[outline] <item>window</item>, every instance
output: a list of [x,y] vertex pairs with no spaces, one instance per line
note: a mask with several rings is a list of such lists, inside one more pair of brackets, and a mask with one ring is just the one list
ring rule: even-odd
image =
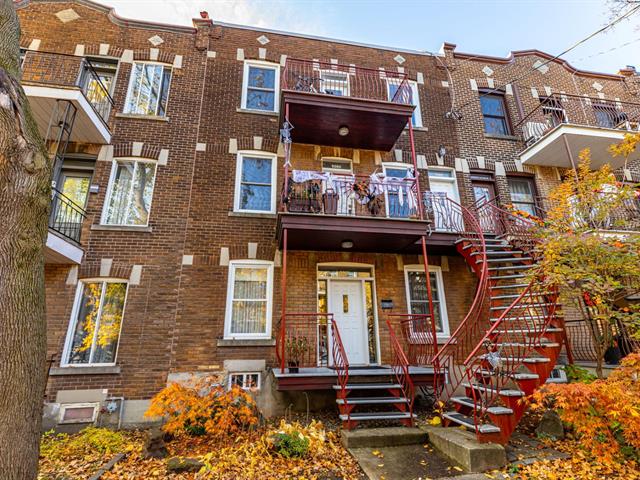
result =
[[158,116],[165,116],[169,92],[172,70],[170,66],[154,63],[147,63],[135,62],[132,69],[126,102],[125,101],[124,113]]
[[[407,82],[409,88],[407,90],[409,97],[409,103],[413,104],[415,107],[412,117],[412,127],[420,128],[423,126],[422,119],[419,94],[417,82],[411,81]],[[391,102],[399,89],[401,84],[399,80],[388,80],[388,97]]]
[[269,262],[250,260],[231,261],[229,267],[229,273],[225,327],[225,338],[271,338],[271,331],[272,290],[273,278],[273,264]]
[[278,112],[278,98],[277,93],[279,89],[279,77],[280,69],[279,65],[275,65],[267,62],[247,61],[244,66],[244,75],[242,97],[242,108],[245,109],[272,112]]
[[244,390],[252,391],[255,390],[259,390],[261,386],[261,374],[258,372],[250,372],[248,373],[231,373],[229,376],[229,384],[228,388],[231,389],[235,384]]
[[[383,163],[383,171],[388,181],[391,177],[394,180],[386,185],[385,189],[386,211],[387,216],[393,218],[408,218],[417,213],[417,208],[415,204],[417,200],[413,191],[415,183],[408,180],[403,184],[402,180],[410,175],[413,177],[411,165],[395,163]],[[408,196],[413,195],[412,200]]]
[[322,157],[321,162],[323,172],[341,173],[349,175],[353,173],[352,166],[352,160],[336,157]]
[[511,199],[514,206],[519,210],[524,211],[532,215],[537,216],[533,179],[520,177],[521,178],[508,178],[508,182]]
[[86,280],[79,283],[64,351],[62,364],[67,366],[80,365],[102,365],[115,363],[117,349],[122,323],[127,292],[127,283],[122,281],[106,280]]
[[[409,313],[414,314],[429,314],[429,310],[428,295],[423,266],[415,265],[405,267],[405,277],[407,296],[407,302],[409,306]],[[436,326],[436,331],[439,336],[449,336],[449,329],[442,275],[440,267],[430,267],[430,276],[432,295],[432,300]]]
[[156,172],[156,162],[147,160],[129,159],[116,159],[113,163],[109,185],[103,213],[102,223],[110,225],[137,226],[144,226],[148,224]]
[[109,98],[113,91],[115,83],[115,78],[118,64],[117,61],[113,61],[97,59],[87,59],[82,73],[81,86],[86,97],[103,119],[108,118],[111,106]]
[[350,96],[349,83],[349,74],[345,72],[329,70],[320,70],[320,88],[322,93],[338,96]]
[[265,154],[261,152],[239,152],[237,159],[236,183],[234,211],[269,213],[275,213],[275,190],[274,186],[276,181],[275,154]]
[[64,404],[60,405],[59,422],[60,424],[91,423],[95,422],[98,413],[99,403],[77,403],[75,404]]
[[510,130],[507,118],[507,112],[503,94],[481,94],[480,101],[482,114],[484,118],[484,131],[488,134],[505,136],[510,134]]

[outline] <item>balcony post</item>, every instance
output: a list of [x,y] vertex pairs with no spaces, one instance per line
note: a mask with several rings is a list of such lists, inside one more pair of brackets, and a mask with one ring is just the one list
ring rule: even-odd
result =
[[571,163],[574,174],[577,182],[579,182],[579,179],[576,164],[570,149],[566,135],[562,135],[566,151]]
[[427,291],[430,320],[433,345],[433,358],[437,355],[438,350],[437,339],[437,331],[435,323],[435,319],[433,306],[429,267],[425,234],[421,238],[422,253],[425,272],[425,278]]
[[281,283],[282,297],[281,314],[280,331],[275,334],[280,336],[278,344],[279,344],[281,349],[280,356],[280,364],[281,373],[284,373],[285,365],[285,353],[286,349],[285,344],[286,320],[286,282],[287,260],[287,252],[288,230],[284,228],[283,233],[283,250],[281,262],[282,262],[281,271]]
[[412,123],[412,117],[408,117],[409,131],[409,136],[411,152],[413,166],[414,168],[415,183],[417,192],[417,199],[419,215],[420,220],[424,220],[423,212],[422,197],[422,193],[420,188],[419,175],[417,165],[417,161],[414,141],[414,137]]

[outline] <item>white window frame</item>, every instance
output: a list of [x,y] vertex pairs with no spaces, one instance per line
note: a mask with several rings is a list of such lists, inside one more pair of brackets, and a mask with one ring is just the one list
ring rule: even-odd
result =
[[245,386],[248,376],[255,375],[257,376],[257,382],[254,388],[256,390],[261,390],[261,372],[230,372],[228,382],[228,390],[230,390],[234,384],[233,377],[242,376],[242,384],[241,388],[246,391],[251,391],[253,388]]
[[[101,225],[138,228],[148,226],[151,216],[154,194],[156,184],[158,177],[158,168],[159,164],[157,160],[137,157],[119,157],[113,159],[109,181],[103,207],[101,218]],[[145,224],[107,223],[107,216],[117,170],[118,161],[126,162],[145,163],[151,163],[155,164],[154,182],[151,191],[151,199],[149,205],[149,212],[147,217],[147,221]],[[132,180],[132,187],[129,193],[128,205],[130,204],[133,191],[133,186],[134,182]]]
[[[261,260],[244,259],[242,260],[233,260],[229,262],[228,271],[228,279],[224,329],[224,339],[271,339],[272,325],[273,291],[274,262]],[[231,328],[233,299],[235,279],[235,270],[242,267],[251,268],[262,267],[267,270],[266,316],[265,333],[232,333]]]
[[[407,80],[407,83],[411,89],[412,93],[412,98],[415,103],[414,105],[415,107],[413,114],[416,120],[412,128],[423,128],[423,120],[421,110],[420,98],[418,86],[418,82],[411,80]],[[393,85],[400,85],[402,81],[398,79],[387,79],[387,93],[388,101],[391,101],[390,86]]]
[[[132,61],[131,67],[125,102],[123,108],[123,113],[127,115],[137,115],[153,117],[154,116],[163,118],[167,116],[168,109],[171,93],[171,88],[174,78],[174,70],[172,65],[166,63],[154,61]],[[170,70],[170,77],[164,114],[159,116],[158,111],[160,104],[160,99],[158,99],[158,103],[156,106],[155,114],[142,114],[134,112],[128,112],[126,111],[132,92],[135,77],[134,73],[136,64],[151,65],[159,65]]]
[[339,89],[336,88],[335,90],[339,90],[342,92],[342,96],[346,97],[350,97],[350,76],[349,72],[339,70],[327,69],[320,69],[316,71],[318,71],[320,80],[320,85],[319,85],[321,92],[319,93],[327,94],[329,95],[323,87],[324,77],[328,75],[344,76],[345,80],[345,83],[343,87]]
[[[236,158],[236,173],[234,195],[234,212],[266,214],[276,214],[276,192],[277,170],[277,154],[259,151],[244,150],[246,151],[238,151]],[[271,176],[271,189],[270,210],[260,210],[242,209],[240,206],[240,200],[241,184],[243,160],[244,157],[253,157],[269,159],[272,161]]]
[[[77,403],[61,404],[59,412],[58,423],[62,424],[95,423],[98,413],[100,404],[97,402],[93,402],[89,403]],[[84,421],[83,419],[71,420],[64,420],[64,415],[66,410],[75,409],[77,408],[93,408],[93,412],[92,417],[90,421]]]
[[[61,367],[76,368],[98,367],[105,366],[115,366],[117,363],[117,357],[119,350],[119,346],[125,317],[127,301],[129,292],[129,281],[125,279],[105,277],[83,279],[78,281],[71,314],[66,336],[60,364]],[[124,283],[127,285],[126,289],[118,339],[114,356],[114,361],[109,363],[69,363],[68,358],[71,351],[74,333],[77,321],[77,316],[82,298],[84,283],[99,283]],[[104,289],[101,296],[97,317],[100,318],[104,300]],[[99,326],[96,329],[96,335],[98,330]]]
[[[279,113],[280,74],[280,64],[265,61],[255,60],[244,60],[243,77],[241,97],[241,109],[253,112],[270,113]],[[247,107],[247,97],[249,74],[250,67],[265,68],[271,69],[275,71],[274,86],[274,110],[251,109]]]
[[[429,265],[429,273],[435,273],[436,282],[439,294],[440,312],[442,323],[442,332],[437,332],[437,340],[450,338],[450,329],[446,301],[442,270],[440,266],[435,266]],[[407,308],[407,312],[412,314],[411,307],[411,301],[409,283],[409,272],[413,272],[424,273],[424,265],[415,264],[413,265],[405,265],[404,269],[405,285]]]

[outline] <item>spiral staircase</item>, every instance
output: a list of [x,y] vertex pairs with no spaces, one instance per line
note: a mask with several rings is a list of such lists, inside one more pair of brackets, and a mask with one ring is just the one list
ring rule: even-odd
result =
[[564,337],[564,323],[556,291],[539,291],[538,282],[527,273],[535,263],[535,250],[530,230],[532,223],[503,210],[492,203],[486,203],[472,211],[444,197],[431,196],[425,199],[427,206],[440,223],[440,227],[458,233],[457,249],[478,278],[478,285],[472,305],[464,319],[448,341],[432,359],[437,373],[447,376],[448,382],[437,385],[437,394],[447,407],[442,414],[444,426],[463,426],[475,432],[479,441],[506,444],[526,409],[524,399],[546,382],[559,357]]

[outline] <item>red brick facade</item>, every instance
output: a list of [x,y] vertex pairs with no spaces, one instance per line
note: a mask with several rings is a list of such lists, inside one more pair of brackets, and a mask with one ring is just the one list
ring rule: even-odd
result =
[[[512,123],[537,105],[531,89],[593,96],[601,91],[607,98],[637,101],[637,77],[581,73],[558,61],[551,62],[546,73],[530,73],[532,63],[549,59],[539,52],[520,52],[507,59],[465,56],[446,45],[441,58],[387,48],[377,48],[225,25],[200,18],[192,29],[124,21],[105,8],[80,0],[69,2],[31,0],[19,4],[23,48],[31,48],[37,38],[40,51],[74,55],[82,43],[84,55],[119,59],[111,118],[112,146],[70,145],[70,150],[97,155],[92,181],[98,193],[90,193],[82,235],[83,260],[80,266],[50,264],[46,270],[49,355],[56,355],[47,390],[47,401],[54,402],[60,390],[107,389],[110,395],[132,400],[148,399],[166,384],[169,375],[191,372],[220,372],[228,360],[264,360],[267,367],[275,365],[275,350],[272,342],[243,343],[223,342],[229,260],[258,259],[274,262],[273,303],[273,330],[281,311],[281,254],[276,241],[276,214],[256,215],[233,213],[237,152],[251,149],[276,154],[277,194],[284,178],[278,114],[256,114],[241,110],[244,60],[260,60],[282,65],[288,56],[406,73],[418,86],[423,127],[415,130],[415,144],[422,190],[429,189],[426,165],[455,168],[462,204],[474,202],[470,173],[483,171],[494,178],[500,202],[511,203],[505,173],[535,176],[538,193],[543,196],[559,176],[552,168],[522,167],[517,158],[524,145],[520,137],[490,138],[484,134],[477,89],[513,83],[505,97]],[[104,277],[130,279],[135,266],[142,269],[140,279],[129,287],[115,371],[72,374],[58,367],[72,311],[78,279]],[[404,265],[422,263],[416,254],[299,251],[289,252],[286,281],[288,310],[314,312],[317,308],[317,263],[346,262],[375,266],[376,304],[383,364],[389,357],[380,299],[393,299],[394,313],[407,313]],[[118,228],[99,225],[114,157],[137,157],[159,159],[148,228]],[[151,59],[174,66],[166,118],[123,115],[133,61]],[[407,129],[390,153],[307,145],[293,145],[292,167],[320,170],[321,156],[354,158],[354,173],[371,174],[385,161],[412,163]],[[473,298],[476,280],[452,245],[448,249],[430,250],[429,263],[443,267],[444,292],[451,332],[464,317]],[[70,8],[80,17],[66,23],[55,14]],[[447,149],[443,159],[436,154],[442,145]],[[163,41],[155,46],[149,39],[156,35]],[[451,110],[461,113],[459,120],[448,114]],[[591,84],[597,81],[603,87],[597,92]],[[514,84],[513,79],[527,74],[526,78]]]

